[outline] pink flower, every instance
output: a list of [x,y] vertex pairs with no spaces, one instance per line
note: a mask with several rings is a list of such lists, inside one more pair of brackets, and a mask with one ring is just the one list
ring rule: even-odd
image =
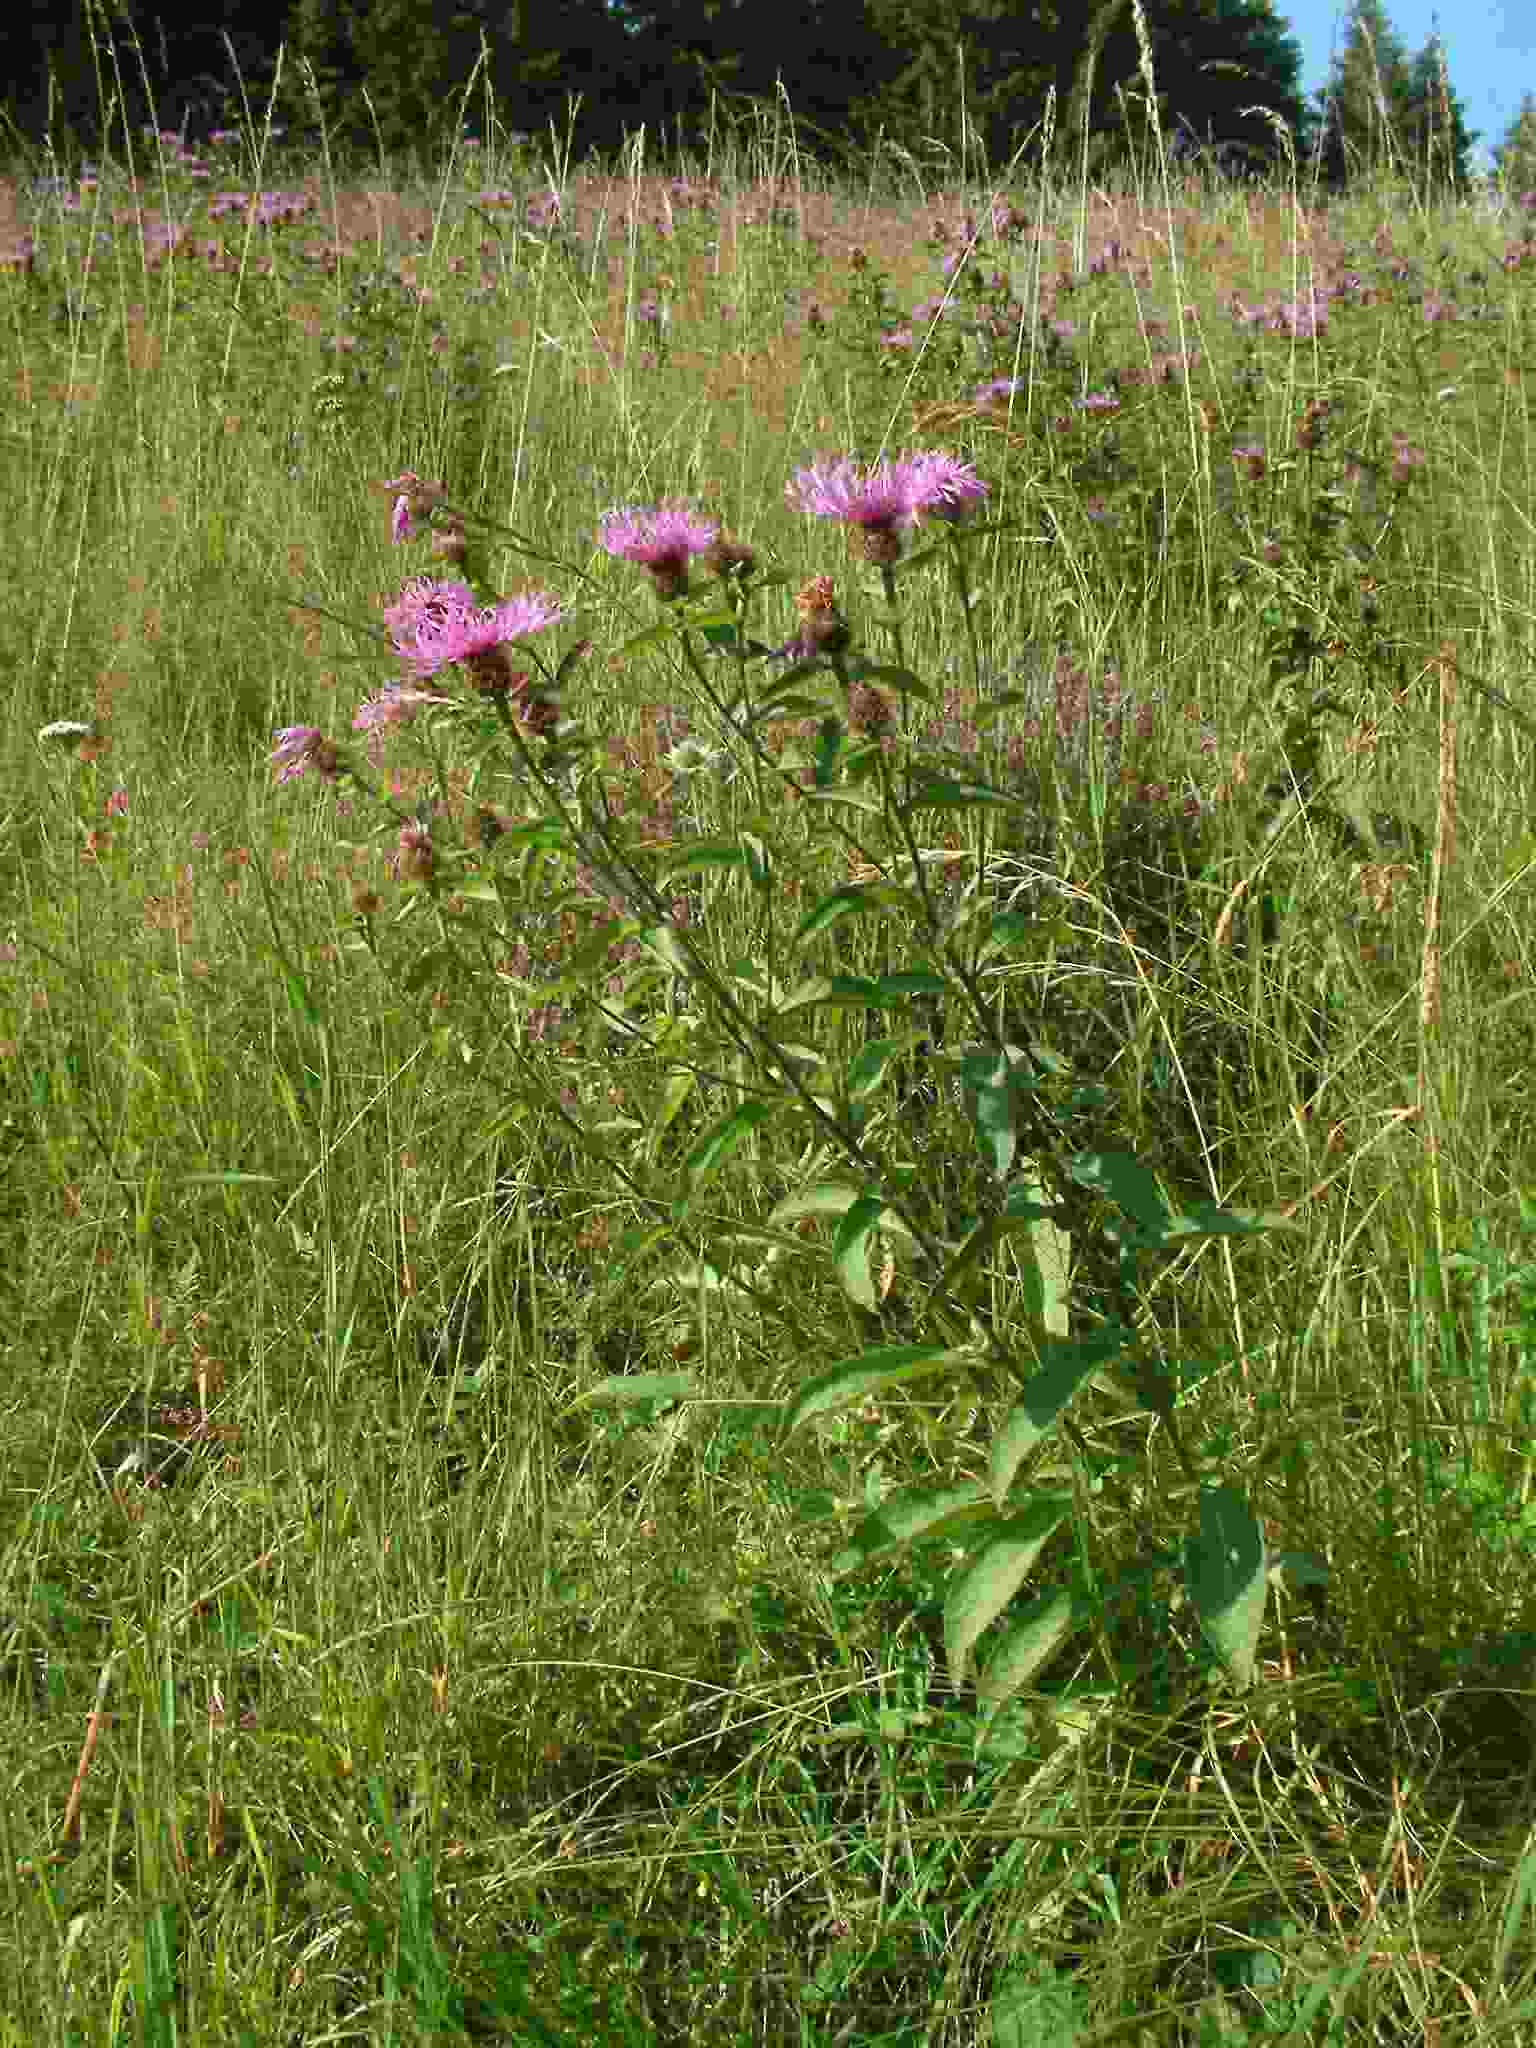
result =
[[919,512],[951,521],[960,518],[969,503],[986,496],[990,487],[976,475],[972,464],[940,451],[914,457],[909,466],[916,476],[917,484],[915,502]]
[[392,606],[383,607],[383,614],[397,652],[405,655],[413,644],[417,625],[423,619],[441,621],[454,611],[475,606],[476,599],[472,588],[460,581],[440,581],[425,574],[409,580]]
[[470,604],[450,606],[439,614],[418,613],[409,647],[402,649],[408,666],[423,680],[442,667],[454,663],[472,664],[509,642],[518,640],[559,622],[563,616],[560,600],[548,592],[528,592],[483,610]]
[[688,564],[692,556],[706,550],[719,534],[718,524],[692,513],[684,503],[670,499],[651,508],[622,507],[603,516],[599,532],[600,544],[613,556],[640,563],[650,571],[661,596],[679,596],[686,587]]
[[355,730],[374,733],[394,725],[411,722],[419,705],[452,703],[453,699],[401,685],[387,685],[364,702],[352,721]]
[[121,816],[127,814],[129,800],[126,788],[120,787],[113,790],[108,797],[105,804],[105,815],[110,816]]
[[317,727],[293,726],[275,731],[274,736],[278,743],[268,758],[277,770],[277,780],[283,783],[300,775],[312,765],[324,779],[334,780],[340,772],[336,749]]
[[391,525],[393,538],[397,544],[412,538],[418,523],[426,523],[429,519],[432,508],[446,498],[446,486],[441,483],[425,483],[412,471],[405,471],[397,477],[386,480],[383,487],[388,492],[398,493],[393,506]]
[[888,566],[901,552],[897,528],[912,525],[917,517],[921,475],[911,460],[883,463],[866,474],[849,457],[827,462],[819,461],[797,471],[786,487],[787,499],[817,516],[840,519],[861,529],[867,559]]

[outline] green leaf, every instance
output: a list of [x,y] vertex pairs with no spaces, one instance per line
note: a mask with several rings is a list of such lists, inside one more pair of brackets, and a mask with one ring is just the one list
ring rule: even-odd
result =
[[1012,1219],[1023,1214],[1029,1215],[1028,1234],[1033,1271],[1027,1284],[1031,1310],[1049,1336],[1064,1339],[1068,1337],[1071,1260],[1071,1238],[1044,1209],[1044,1190],[1038,1180],[1030,1180],[1011,1190],[1005,1208]]
[[[941,1300],[954,1294],[961,1280],[966,1278],[991,1248],[998,1234],[998,1218],[986,1217],[972,1228],[947,1266],[933,1292],[934,1299]],[[969,1300],[971,1296],[965,1295],[962,1299]]]
[[857,1190],[844,1184],[827,1182],[818,1184],[781,1200],[770,1213],[769,1225],[776,1226],[807,1216],[842,1215],[859,1197]]
[[829,893],[804,916],[794,936],[794,943],[801,943],[820,934],[845,918],[891,907],[890,898],[894,895],[905,897],[906,892],[896,891],[887,883],[846,884]]
[[904,970],[878,977],[874,985],[883,1004],[893,1005],[918,995],[943,995],[948,985],[941,976],[929,970]]
[[999,1177],[1005,1175],[1011,1167],[1017,1147],[1017,1107],[1011,1087],[980,1087],[970,1092],[972,1121],[981,1155]]
[[590,930],[584,939],[563,957],[562,964],[562,979],[572,983],[584,983],[590,980],[599,968],[605,967],[612,950],[625,939],[635,936],[643,929],[637,920],[621,917],[604,920]]
[[1201,1487],[1198,1532],[1185,1543],[1186,1586],[1207,1638],[1239,1690],[1253,1683],[1256,1649],[1263,1621],[1267,1590],[1266,1558],[1261,1526],[1241,1494],[1223,1483]]
[[641,942],[677,974],[686,977],[692,974],[692,968],[673,927],[667,924],[661,924],[643,930],[640,935]]
[[933,1539],[952,1530],[964,1528],[979,1519],[996,1522],[997,1515],[985,1486],[976,1481],[949,1487],[911,1487],[894,1494],[860,1524],[849,1545],[830,1559],[831,1569],[839,1575],[849,1574],[888,1550],[905,1547],[920,1539]]
[[1019,1400],[995,1434],[988,1459],[994,1497],[1001,1505],[1022,1459],[1047,1432],[1089,1374],[1122,1351],[1128,1342],[1127,1333],[1114,1328],[1073,1340],[1047,1339],[1039,1346],[1043,1367],[1026,1382]]
[[750,866],[750,857],[746,848],[733,841],[693,842],[683,854],[664,864],[664,871],[668,876],[696,869]]
[[912,790],[910,801],[912,809],[956,809],[986,806],[1021,807],[1020,797],[979,782],[963,782],[950,778],[932,778],[917,783]]
[[867,1309],[875,1309],[877,1298],[870,1272],[871,1241],[884,1207],[879,1195],[860,1195],[840,1220],[833,1248],[834,1263],[844,1290],[855,1303]]
[[878,1088],[890,1066],[913,1042],[911,1036],[869,1040],[849,1064],[847,1082],[850,1097],[855,1100],[863,1099]]
[[1301,1226],[1281,1215],[1231,1210],[1210,1203],[1198,1203],[1170,1218],[1164,1229],[1162,1242],[1169,1243],[1206,1237],[1259,1235],[1277,1229],[1297,1231]]
[[619,657],[626,658],[648,650],[674,635],[680,630],[676,622],[670,618],[664,618],[655,622],[622,644],[618,652]]
[[695,1076],[691,1070],[684,1069],[673,1073],[668,1079],[659,1108],[651,1125],[649,1151],[653,1161],[658,1156],[661,1140],[695,1087]]
[[803,802],[810,803],[843,804],[877,817],[884,815],[884,805],[881,798],[856,790],[818,788],[803,790]]
[[945,1604],[944,1622],[946,1649],[952,1682],[958,1687],[965,1682],[970,1654],[981,1634],[1004,1609],[1035,1564],[1038,1554],[1072,1505],[1072,1495],[1063,1491],[1038,1496],[1025,1510],[998,1524],[987,1536],[981,1548],[952,1582]]
[[563,850],[569,845],[569,836],[563,824],[553,819],[508,827],[497,842],[499,846],[512,850]]
[[[861,1198],[857,1190],[842,1183],[820,1183],[797,1194],[784,1198],[771,1212],[768,1221],[770,1227],[778,1227],[804,1216],[843,1216]],[[878,1228],[888,1236],[896,1236],[910,1243],[914,1241],[908,1227],[888,1208],[880,1213]]]
[[751,1133],[772,1116],[772,1105],[759,1100],[748,1100],[721,1118],[698,1142],[686,1159],[686,1171],[696,1180],[713,1171],[735,1152]]
[[229,1186],[247,1184],[263,1184],[276,1185],[278,1177],[266,1174],[233,1170],[213,1170],[185,1174],[176,1177],[183,1185],[216,1185]]
[[1024,1971],[1011,1971],[994,1993],[990,2010],[991,2048],[1075,2048],[1088,2029],[1088,2017],[1070,1983],[1052,1979],[1036,1980]]
[[971,1363],[971,1353],[966,1349],[930,1344],[877,1347],[858,1356],[838,1362],[811,1380],[786,1407],[785,1429],[790,1432],[811,1417],[851,1403],[880,1388],[931,1376],[951,1366]]
[[1070,1171],[1079,1184],[1105,1193],[1135,1225],[1144,1238],[1153,1245],[1164,1243],[1170,1215],[1153,1174],[1130,1154],[1117,1151],[1081,1153],[1070,1162]]
[[695,1377],[686,1373],[653,1372],[612,1376],[585,1390],[572,1401],[563,1412],[568,1415],[590,1405],[620,1406],[676,1400],[688,1397],[696,1391]]
[[1028,938],[1039,922],[1032,914],[1016,911],[1005,911],[995,916],[990,923],[989,942],[1000,946],[1013,944]]
[[826,979],[826,991],[818,1000],[823,1006],[840,1009],[888,1007],[875,981],[866,977],[846,975],[833,975]]
[[1070,1591],[1042,1594],[1023,1611],[1015,1625],[1007,1631],[977,1681],[977,1694],[983,1708],[982,1734],[1000,1707],[1044,1666],[1077,1625],[1086,1618]]

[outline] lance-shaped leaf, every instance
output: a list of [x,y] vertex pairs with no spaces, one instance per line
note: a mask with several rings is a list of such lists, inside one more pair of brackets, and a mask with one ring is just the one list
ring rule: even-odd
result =
[[1071,1506],[1071,1494],[1054,1492],[1039,1496],[1026,1510],[1005,1520],[987,1533],[981,1547],[952,1582],[945,1604],[944,1631],[951,1680],[957,1687],[965,1682],[971,1650],[984,1631],[1001,1612],[1028,1575],[1043,1547]]
[[811,1380],[787,1406],[785,1427],[791,1431],[813,1415],[826,1413],[887,1387],[938,1374],[947,1368],[971,1362],[972,1354],[965,1348],[930,1344],[875,1347],[855,1358],[842,1360]]
[[889,908],[911,901],[910,893],[891,884],[871,883],[843,885],[822,898],[803,918],[795,934],[795,942],[799,943],[818,935],[846,917]]
[[1128,1341],[1127,1333],[1115,1327],[1073,1340],[1047,1339],[1040,1344],[1041,1369],[1026,1382],[1019,1400],[995,1435],[988,1458],[993,1496],[1001,1506],[1021,1461],[1049,1429],[1088,1375],[1122,1350]]
[[881,1553],[974,1524],[977,1520],[998,1521],[986,1487],[977,1481],[950,1487],[911,1487],[892,1495],[859,1525],[848,1545],[830,1560],[833,1571],[842,1574],[856,1570]]
[[772,1115],[772,1105],[752,1099],[741,1104],[718,1121],[698,1142],[688,1156],[686,1163],[688,1173],[697,1179],[721,1165],[745,1140],[757,1128]]
[[1154,1246],[1162,1243],[1171,1216],[1153,1174],[1133,1156],[1116,1150],[1079,1154],[1071,1163],[1071,1174],[1081,1185],[1104,1192],[1131,1221],[1141,1237]]
[[1017,1622],[1007,1631],[977,1681],[978,1698],[984,1711],[979,1736],[983,1734],[1000,1707],[1042,1668],[1084,1617],[1071,1591],[1042,1594],[1022,1612]]
[[879,1194],[860,1196],[845,1212],[839,1223],[833,1249],[834,1263],[845,1291],[858,1306],[873,1310],[877,1299],[870,1271],[871,1242],[884,1207]]
[[1253,1681],[1256,1648],[1262,1626],[1267,1588],[1266,1556],[1261,1526],[1241,1494],[1222,1483],[1201,1488],[1198,1532],[1186,1543],[1185,1568],[1187,1588],[1206,1636],[1239,1689],[1246,1689]]
[[696,1382],[688,1373],[651,1373],[612,1376],[583,1391],[570,1402],[564,1412],[568,1414],[585,1407],[602,1405],[625,1406],[681,1399],[696,1392]]

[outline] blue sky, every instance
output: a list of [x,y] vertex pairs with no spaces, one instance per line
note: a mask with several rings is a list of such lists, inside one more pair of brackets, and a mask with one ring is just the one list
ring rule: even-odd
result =
[[[1468,128],[1480,132],[1473,159],[1481,162],[1505,134],[1526,91],[1536,92],[1536,0],[1469,0],[1437,7],[1429,0],[1385,0],[1384,13],[1410,58],[1438,31],[1446,48],[1449,79],[1462,103]],[[1274,14],[1286,21],[1303,54],[1303,86],[1308,96],[1327,81],[1334,49],[1344,42],[1350,10],[1347,0],[1272,0]]]

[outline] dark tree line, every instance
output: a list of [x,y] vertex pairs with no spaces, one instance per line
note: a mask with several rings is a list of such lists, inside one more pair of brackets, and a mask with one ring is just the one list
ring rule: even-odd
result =
[[[486,87],[507,129],[569,138],[575,157],[615,150],[642,125],[658,148],[699,143],[709,125],[778,101],[793,110],[801,145],[822,159],[863,158],[877,139],[954,166],[1004,168],[1015,156],[1098,172],[1161,143],[1229,171],[1261,173],[1291,153],[1333,185],[1386,157],[1464,179],[1471,142],[1436,43],[1410,60],[1376,0],[1360,0],[1330,85],[1312,106],[1301,95],[1301,51],[1270,0],[1144,0],[1156,99],[1155,126],[1131,0],[285,0],[227,0],[217,18],[197,13],[205,0],[74,0],[49,10],[36,9],[0,27],[0,65],[11,122],[34,143],[47,133],[99,149],[102,105],[121,89],[117,134],[150,120],[200,140],[241,113],[237,69],[258,116],[276,80],[276,119],[295,137],[325,129],[342,153],[436,156],[463,113],[480,128]],[[488,59],[469,107],[462,96],[482,47]]]

